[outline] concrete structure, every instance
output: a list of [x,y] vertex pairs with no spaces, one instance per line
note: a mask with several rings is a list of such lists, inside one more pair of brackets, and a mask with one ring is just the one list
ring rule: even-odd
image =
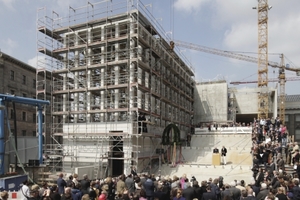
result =
[[[290,136],[294,136],[294,140],[299,142],[300,140],[300,111],[299,113],[300,107],[300,95],[286,95],[286,100],[285,119],[285,123],[289,131]],[[280,103],[279,101],[278,104]]]
[[[205,126],[209,124],[219,124],[219,125],[236,122],[241,123],[245,123],[247,124],[253,121],[253,119],[257,117],[258,107],[258,97],[259,89],[255,88],[229,88],[225,80],[221,81],[203,82],[195,84],[194,100],[195,98],[194,107],[195,113],[194,120],[197,127]],[[277,116],[277,90],[269,87],[268,89],[269,97],[269,112],[270,116]]]
[[[59,148],[53,147],[52,153],[63,153],[63,171],[74,173],[74,167],[94,165],[95,173],[93,178],[102,177],[107,174],[116,175],[127,173],[131,166],[136,166],[139,172],[148,167],[153,162],[158,161],[158,157],[155,152],[156,148],[160,148],[161,136],[164,128],[170,123],[174,123],[180,128],[182,140],[191,130],[193,108],[194,72],[176,52],[171,50],[165,31],[155,24],[156,20],[149,19],[152,15],[141,2],[135,4],[131,1],[120,1],[117,6],[111,1],[89,4],[77,9],[70,7],[70,14],[66,18],[52,14],[48,16],[42,8],[38,12],[38,50],[40,54],[37,69],[38,73],[45,73],[45,70],[50,70],[52,78],[52,129],[51,133]],[[143,129],[141,121],[144,114],[145,116],[148,130]],[[37,93],[43,94],[42,90]],[[115,10],[110,8],[119,8]]]
[[195,117],[194,115],[195,123],[212,122],[227,122],[228,118],[228,86],[226,81],[215,81],[213,82],[206,82],[198,83],[195,85],[194,100],[195,98],[194,108]]
[[[229,107],[229,113],[235,114],[237,116],[235,117],[237,122],[243,122],[247,123],[252,122],[254,118],[257,118],[258,106],[258,93],[259,93],[261,89],[257,88],[230,88],[229,91],[229,96],[230,100]],[[277,90],[273,88],[269,87],[268,88],[269,99],[268,103],[269,107],[269,112],[268,116],[271,117],[277,117]]]

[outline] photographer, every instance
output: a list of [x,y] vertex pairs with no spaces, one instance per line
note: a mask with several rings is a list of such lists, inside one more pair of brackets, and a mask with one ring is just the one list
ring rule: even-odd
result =
[[193,185],[196,180],[196,179],[193,175],[190,180],[191,184]]

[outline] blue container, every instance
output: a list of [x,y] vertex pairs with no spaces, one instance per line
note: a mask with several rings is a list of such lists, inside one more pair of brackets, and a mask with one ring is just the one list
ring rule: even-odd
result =
[[28,179],[28,176],[26,175],[14,175],[16,176],[11,176],[0,178],[0,186],[1,190],[3,189],[7,191],[16,191],[20,189],[20,187],[24,181]]

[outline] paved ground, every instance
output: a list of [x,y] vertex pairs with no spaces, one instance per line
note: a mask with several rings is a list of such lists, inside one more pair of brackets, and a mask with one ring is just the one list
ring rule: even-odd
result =
[[[171,167],[166,164],[162,165],[161,170],[162,176],[171,176],[175,175],[179,177],[186,173],[189,179],[193,176],[199,181],[206,180],[210,178],[217,178],[223,175],[225,183],[229,183],[234,180],[243,180],[247,183],[252,182],[252,173],[251,169],[252,165],[252,155],[250,154],[251,142],[251,134],[202,134],[200,135],[193,135],[192,138],[190,147],[182,147],[182,154],[184,158],[184,164],[179,164],[175,167]],[[217,166],[212,165],[212,151],[215,146],[220,150],[222,146],[226,147],[228,151],[227,158],[227,165],[225,166],[221,165]]]

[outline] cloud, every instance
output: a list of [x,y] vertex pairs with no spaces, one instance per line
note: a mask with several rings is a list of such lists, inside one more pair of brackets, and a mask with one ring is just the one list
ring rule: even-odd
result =
[[[300,62],[298,48],[300,45],[300,38],[299,34],[300,30],[300,27],[295,25],[300,23],[300,14],[296,13],[292,13],[287,16],[283,16],[272,21],[272,18],[269,18],[268,31],[268,49],[269,53],[278,53],[277,57],[272,57],[272,55],[269,56],[269,60],[273,60],[279,63],[279,59],[278,57],[279,53],[284,53],[288,57],[295,63],[299,63],[298,66],[300,66]],[[231,50],[248,51],[255,52],[257,51],[258,37],[258,29],[257,25],[255,25],[241,21],[236,20],[225,32],[224,36],[223,41],[224,46]]]
[[37,61],[38,57],[36,56],[32,58],[27,61],[28,65],[29,65],[36,68],[37,66]]
[[15,41],[9,38],[5,40],[2,40],[1,42],[3,46],[2,47],[2,51],[8,54],[11,54],[18,45],[19,44]]
[[257,48],[257,28],[252,25],[253,24],[239,23],[241,24],[236,24],[231,26],[230,29],[227,29],[224,34],[223,43],[227,48],[228,46],[228,50],[245,51],[250,51]]
[[174,7],[178,10],[182,10],[187,12],[196,11],[196,12],[200,10],[202,6],[203,6],[207,3],[211,1],[212,0],[176,0],[175,4],[174,2]]
[[15,10],[13,6],[13,5],[15,1],[16,0],[0,0],[0,3],[3,3],[5,6],[6,7],[11,10]]

